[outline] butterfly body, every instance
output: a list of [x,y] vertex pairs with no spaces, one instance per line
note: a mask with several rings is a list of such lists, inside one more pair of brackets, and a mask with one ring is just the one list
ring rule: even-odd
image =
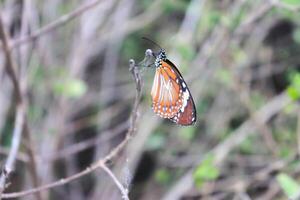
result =
[[173,63],[169,60],[167,58],[165,51],[162,49],[157,55],[153,55],[156,57],[155,63],[156,69],[154,80],[151,92],[152,100],[152,107],[154,111],[158,115],[163,118],[167,118],[178,124],[183,125],[191,125],[195,123],[196,119],[196,111],[193,99],[189,90],[182,76],[179,71]]

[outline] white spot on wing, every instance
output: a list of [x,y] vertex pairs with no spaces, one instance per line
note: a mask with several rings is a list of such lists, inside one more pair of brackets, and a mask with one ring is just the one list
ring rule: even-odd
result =
[[183,92],[183,104],[180,110],[182,112],[184,112],[184,110],[187,105],[188,100],[190,96],[188,91],[184,91],[186,92]]

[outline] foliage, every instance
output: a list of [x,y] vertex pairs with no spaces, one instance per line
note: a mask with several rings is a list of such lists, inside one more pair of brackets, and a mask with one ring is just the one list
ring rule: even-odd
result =
[[277,175],[276,178],[280,186],[286,195],[289,199],[295,199],[296,196],[299,195],[300,185],[290,176],[284,173],[281,173]]
[[201,187],[206,181],[212,181],[218,178],[218,177],[220,173],[218,168],[214,166],[214,158],[212,155],[208,155],[195,170],[193,174],[193,176],[195,183],[197,187]]
[[300,73],[293,73],[292,75],[291,73],[290,80],[291,84],[290,85],[287,89],[287,92],[290,98],[294,100],[298,100],[300,97]]
[[78,79],[66,79],[64,80],[55,82],[55,83],[53,86],[53,90],[55,94],[60,95],[71,98],[76,98],[80,97],[86,92],[87,88],[87,87],[84,82]]

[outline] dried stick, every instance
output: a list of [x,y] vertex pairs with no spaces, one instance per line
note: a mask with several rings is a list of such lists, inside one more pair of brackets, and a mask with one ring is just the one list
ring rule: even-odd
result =
[[101,166],[106,173],[111,177],[121,192],[122,194],[122,199],[127,200],[129,200],[128,193],[128,189],[124,187],[113,173],[106,165],[102,165],[104,166]]
[[2,170],[0,177],[0,199],[3,192],[6,187],[6,182],[8,177],[12,171],[13,171],[16,159],[20,144],[22,136],[23,129],[25,116],[24,108],[22,104],[19,104],[17,107],[16,115],[15,119],[15,123],[13,132],[11,148],[7,159],[4,167]]
[[[136,85],[136,93],[135,100],[133,108],[131,115],[130,125],[126,135],[125,139],[107,154],[104,158],[100,159],[93,164],[89,167],[82,171],[78,173],[73,175],[45,185],[31,189],[19,192],[12,193],[2,194],[2,198],[13,198],[22,197],[27,195],[32,194],[55,187],[67,184],[68,183],[92,172],[98,169],[103,167],[106,163],[114,158],[121,152],[132,137],[136,131],[138,118],[138,108],[140,103],[142,90],[142,83],[138,68],[134,61],[130,59],[129,68],[134,78]],[[152,52],[146,51],[146,56]]]
[[267,125],[258,120],[254,117],[255,111],[253,108],[250,97],[250,94],[245,87],[241,84],[237,78],[238,77],[233,76],[233,80],[234,84],[233,87],[239,95],[241,101],[249,112],[250,116],[253,120],[254,125],[257,127],[258,131],[260,131],[262,136],[263,136],[264,141],[266,144],[269,150],[274,156],[278,155],[279,151],[277,147],[279,145],[277,145],[275,140],[273,137],[272,132]]
[[300,108],[298,104],[297,115],[297,152],[299,156],[300,154]]
[[101,135],[104,135],[104,137],[100,137],[88,139],[72,145],[55,153],[55,155],[52,155],[41,160],[48,162],[63,158],[77,153],[87,149],[96,145],[102,144],[106,142],[120,134],[122,132],[128,129],[129,125],[128,121],[127,121],[123,123],[112,129],[102,132],[101,131]]
[[59,27],[64,25],[68,22],[74,19],[90,9],[91,9],[101,2],[103,0],[95,0],[80,7],[71,12],[60,17],[56,20],[52,22],[40,29],[34,32],[30,35],[26,37],[21,38],[17,40],[12,43],[11,48],[13,48],[18,47],[18,46],[34,40],[45,34],[46,34],[54,30]]
[[[10,50],[8,41],[8,37],[6,33],[2,19],[2,16],[0,16],[0,39],[1,39],[6,60],[6,70],[13,84],[17,102],[17,110],[15,126],[13,134],[13,140],[11,149],[2,174],[1,173],[0,190],[0,198],[1,200],[1,195],[5,188],[5,182],[8,176],[11,172],[14,167],[15,162],[17,154],[20,144],[22,136],[23,131],[30,144],[31,144],[30,135],[26,118],[26,104],[23,96],[22,95],[22,89],[16,73],[16,65],[12,57]],[[38,186],[38,176],[36,170],[36,164],[33,151],[30,148],[28,152],[31,166],[30,170],[32,177],[34,186]],[[41,193],[36,194],[37,199],[41,200]]]

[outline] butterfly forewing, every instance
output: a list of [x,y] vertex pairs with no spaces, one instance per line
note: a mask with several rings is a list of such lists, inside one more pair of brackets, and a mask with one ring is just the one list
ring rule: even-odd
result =
[[189,125],[193,124],[196,120],[196,112],[194,102],[189,90],[179,71],[172,62],[167,59],[165,61],[161,61],[161,66],[157,67],[156,70],[154,81],[151,92],[153,104],[152,106],[155,113],[156,113],[161,117],[170,119],[176,123],[182,125]]
[[152,98],[152,107],[155,113],[157,113],[160,117],[167,118],[171,118],[175,116],[179,111],[182,106],[183,103],[181,99],[182,99],[182,91],[180,91],[180,87],[177,82],[177,78],[174,74],[175,72],[167,65],[163,64],[162,66],[156,69],[156,71],[154,81],[151,92]]

